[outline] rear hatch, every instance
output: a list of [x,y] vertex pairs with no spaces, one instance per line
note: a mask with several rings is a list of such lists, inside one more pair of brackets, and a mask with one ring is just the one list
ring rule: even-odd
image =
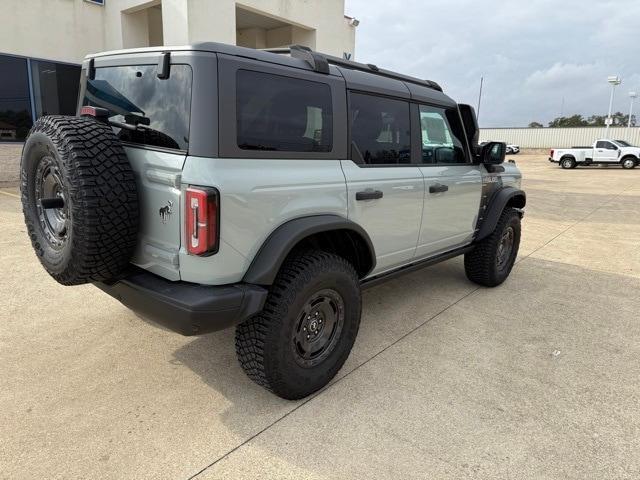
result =
[[180,209],[181,197],[181,175],[188,149],[191,101],[192,71],[190,65],[172,65],[169,78],[159,78],[156,64],[132,64],[113,66],[113,62],[107,62],[103,68],[97,61],[92,79],[83,74],[82,104],[108,109],[110,122],[117,122],[122,126],[114,126],[114,130],[123,143],[131,165],[136,174],[140,209],[140,219],[138,245],[131,263],[171,280],[179,280],[179,256],[181,229]]

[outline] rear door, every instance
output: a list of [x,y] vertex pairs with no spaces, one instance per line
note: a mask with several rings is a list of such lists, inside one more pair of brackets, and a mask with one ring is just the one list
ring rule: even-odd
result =
[[84,88],[82,104],[104,108],[109,111],[109,119],[123,126],[114,126],[114,131],[122,142],[131,165],[136,175],[140,212],[138,245],[132,259],[132,263],[171,280],[179,280],[178,256],[180,245],[180,203],[181,199],[180,182],[181,173],[189,146],[189,128],[191,101],[192,69],[188,64],[172,64],[169,78],[161,79],[157,75],[158,52],[114,64],[114,58],[96,59],[94,78],[87,78]]
[[477,222],[481,200],[482,182],[481,166],[471,163],[459,114],[457,108],[447,106],[423,105],[416,105],[415,111],[421,132],[421,146],[422,152],[420,169],[424,177],[425,188],[423,213],[420,233],[415,257],[427,257],[450,250],[468,243],[472,240]]
[[594,162],[614,163],[618,163],[619,152],[618,148],[611,142],[602,140],[596,142],[594,153]]
[[409,101],[362,93],[349,92],[349,115],[351,142],[351,159],[341,161],[347,184],[349,218],[362,226],[369,233],[375,249],[377,262],[373,275],[394,268],[413,259],[420,226],[423,203],[423,181],[419,166],[411,162],[410,106]]

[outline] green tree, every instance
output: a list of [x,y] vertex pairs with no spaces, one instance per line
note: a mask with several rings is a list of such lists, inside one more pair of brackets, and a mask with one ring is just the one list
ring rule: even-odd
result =
[[543,128],[543,124],[539,123],[540,122],[533,121],[527,126],[530,128]]
[[561,116],[563,117],[558,117],[551,121],[548,126],[552,128],[569,127],[581,127],[589,125],[588,121],[583,118],[582,115],[576,114],[569,117]]

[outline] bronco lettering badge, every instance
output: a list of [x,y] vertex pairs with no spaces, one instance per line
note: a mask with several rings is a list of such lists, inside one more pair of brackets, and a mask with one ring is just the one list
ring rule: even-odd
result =
[[172,213],[172,209],[173,203],[172,201],[168,201],[166,206],[163,207],[159,209],[159,213],[161,220],[163,224],[166,224],[168,220],[169,220]]

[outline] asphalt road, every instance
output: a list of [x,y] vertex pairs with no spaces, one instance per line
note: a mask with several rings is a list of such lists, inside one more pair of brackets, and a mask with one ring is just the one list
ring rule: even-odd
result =
[[640,477],[640,169],[594,168],[565,171],[549,164],[543,156],[515,156],[524,173],[528,199],[520,257],[508,282],[496,289],[478,288],[465,279],[461,259],[455,259],[365,291],[361,329],[349,361],[329,387],[307,401],[291,402],[278,399],[246,379],[235,359],[232,331],[187,339],[143,320],[94,287],[62,287],[49,278],[39,264],[28,243],[15,190],[0,190],[0,478],[226,479],[485,478],[629,479]]

